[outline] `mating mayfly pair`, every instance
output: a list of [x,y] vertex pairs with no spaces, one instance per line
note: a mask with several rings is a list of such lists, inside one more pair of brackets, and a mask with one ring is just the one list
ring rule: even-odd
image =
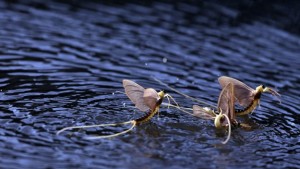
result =
[[[240,115],[239,116],[248,114],[254,111],[255,108],[259,105],[260,101],[261,94],[264,92],[268,92],[276,96],[281,96],[277,92],[270,88],[263,85],[258,86],[255,90],[243,83],[235,79],[225,76],[221,76],[218,80],[222,88],[222,90],[219,96],[217,107],[217,109],[215,112],[212,108],[206,107],[201,107],[197,105],[193,105],[193,108],[191,109],[174,106],[182,111],[197,117],[204,119],[210,120],[214,120],[214,124],[217,129],[228,128],[228,135],[227,139],[223,142],[223,144],[227,143],[230,137],[231,133],[231,126],[246,128],[251,128],[247,124],[239,123],[236,119],[236,115]],[[241,109],[235,109],[235,104],[237,101],[243,108]],[[183,95],[201,103],[203,102],[186,95]],[[176,92],[178,92],[176,89],[170,88]],[[192,110],[193,113],[188,112],[187,110]]]
[[[275,95],[280,95],[275,91],[262,85],[257,87],[255,90],[251,88],[243,83],[235,79],[228,77],[223,76],[218,79],[223,89],[220,94],[218,101],[217,111],[216,112],[209,108],[203,108],[194,104],[193,109],[179,107],[175,100],[169,95],[164,93],[164,91],[156,92],[154,89],[150,88],[145,89],[141,86],[132,81],[128,80],[123,80],[123,84],[126,94],[139,110],[147,113],[143,116],[137,119],[121,123],[105,124],[85,126],[79,126],[69,127],[59,130],[57,134],[67,130],[87,128],[98,127],[110,126],[114,126],[126,124],[133,124],[130,128],[124,131],[115,134],[109,135],[91,136],[86,138],[92,139],[103,138],[108,138],[120,135],[126,133],[130,131],[137,125],[147,121],[151,119],[154,115],[158,113],[159,109],[164,97],[168,98],[169,102],[168,106],[176,107],[180,110],[201,118],[214,120],[215,128],[228,128],[228,136],[226,140],[222,143],[226,144],[230,137],[231,125],[239,125],[235,118],[236,115],[244,115],[249,113],[253,111],[257,106],[259,104],[261,93],[265,92],[269,92]],[[235,104],[236,100],[242,107],[243,105],[244,109],[236,110],[235,108]],[[200,102],[205,103],[184,94],[183,95],[192,99]],[[171,98],[176,105],[171,105],[169,98]],[[193,110],[193,113],[190,113],[185,110]],[[169,87],[171,89],[181,94],[183,94],[174,89]]]

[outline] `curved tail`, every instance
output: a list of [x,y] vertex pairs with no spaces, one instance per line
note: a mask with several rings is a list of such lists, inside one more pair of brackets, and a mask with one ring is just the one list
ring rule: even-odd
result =
[[226,114],[223,114],[227,120],[228,122],[228,135],[225,141],[222,141],[222,144],[226,144],[230,139],[231,135],[231,124],[230,120]]
[[80,129],[88,128],[101,127],[112,126],[116,126],[128,124],[131,124],[131,127],[128,129],[121,132],[120,132],[114,134],[106,135],[102,135],[88,136],[84,138],[89,139],[93,139],[110,138],[115,137],[126,133],[132,130],[136,125],[136,120],[132,120],[128,121],[120,123],[103,124],[94,125],[80,126],[73,126],[64,128],[60,130],[56,133],[58,135],[67,130]]

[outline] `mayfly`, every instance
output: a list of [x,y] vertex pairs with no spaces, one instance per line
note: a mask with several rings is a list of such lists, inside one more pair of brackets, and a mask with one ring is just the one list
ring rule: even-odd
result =
[[[173,105],[169,106],[174,107],[186,113],[202,119],[209,120],[214,120],[214,124],[217,129],[228,128],[228,135],[225,141],[221,143],[225,144],[229,141],[231,133],[231,125],[239,125],[235,118],[234,97],[234,91],[233,84],[229,83],[225,88],[223,88],[219,96],[217,108],[219,110],[215,111],[208,107],[201,107],[197,105],[193,105],[193,108],[186,108]],[[190,113],[189,110],[193,110],[193,113]]]
[[199,106],[195,105],[193,107],[193,115],[195,116],[203,119],[214,120],[214,124],[217,129],[228,128],[228,136],[226,140],[221,143],[225,144],[229,141],[231,133],[231,125],[235,125],[238,124],[235,118],[234,97],[234,91],[233,84],[229,83],[222,90],[219,96],[217,108],[219,113],[218,114],[216,113],[212,110],[208,108],[203,108]]
[[[154,80],[174,91],[192,100],[218,109],[217,113],[212,109],[208,107],[201,107],[197,105],[193,105],[193,109],[189,108],[186,108],[168,104],[168,106],[174,107],[186,113],[203,119],[210,120],[214,120],[215,127],[219,129],[224,128],[228,128],[228,135],[225,141],[221,143],[225,144],[229,141],[231,133],[231,123],[236,124],[237,124],[236,119],[235,121],[234,106],[234,91],[233,86],[232,84],[228,84],[221,92],[219,98],[217,107],[189,96],[171,87],[159,80],[155,78],[154,79]],[[194,113],[190,113],[191,109]]]
[[274,90],[270,88],[263,85],[258,86],[255,90],[243,83],[236,79],[224,76],[220,76],[218,80],[223,89],[227,84],[232,83],[234,87],[235,92],[234,96],[237,102],[243,107],[245,108],[241,109],[237,109],[235,112],[236,115],[244,115],[248,114],[254,110],[260,102],[260,98],[262,93],[264,92],[268,92],[275,96],[279,96],[281,95]]
[[136,108],[137,108],[141,111],[146,113],[145,115],[137,119],[119,123],[103,124],[95,125],[83,126],[79,126],[67,127],[62,129],[57,132],[57,134],[59,134],[64,131],[69,130],[75,129],[90,128],[96,127],[115,126],[128,124],[132,124],[130,128],[124,131],[117,133],[109,135],[91,136],[87,137],[88,139],[109,138],[124,134],[132,130],[135,126],[150,120],[154,115],[158,113],[159,109],[164,97],[167,97],[170,103],[169,97],[178,105],[174,99],[163,91],[157,92],[152,88],[149,88],[145,89],[141,86],[134,82],[133,81],[124,79],[123,82],[123,86],[125,90],[125,92],[129,99],[134,103]]

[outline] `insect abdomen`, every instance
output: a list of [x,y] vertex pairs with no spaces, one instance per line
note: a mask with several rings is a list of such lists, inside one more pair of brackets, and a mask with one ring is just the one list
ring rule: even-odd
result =
[[135,120],[137,123],[138,124],[145,122],[151,119],[158,111],[159,107],[158,107],[153,111],[149,110],[149,112],[145,115]]
[[234,112],[238,115],[244,115],[248,114],[254,110],[256,108],[259,101],[259,99],[257,99],[253,101],[249,106],[244,109],[238,109]]

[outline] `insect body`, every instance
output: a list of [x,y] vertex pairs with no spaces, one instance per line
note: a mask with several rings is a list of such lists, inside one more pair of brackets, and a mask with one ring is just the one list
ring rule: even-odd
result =
[[235,117],[234,100],[234,90],[233,85],[232,83],[228,83],[222,90],[219,96],[217,108],[219,113],[217,114],[212,110],[207,108],[203,108],[199,106],[195,105],[193,107],[193,115],[204,119],[209,119],[214,120],[214,123],[215,127],[219,129],[228,127],[228,135],[227,139],[223,142],[221,143],[225,144],[229,141],[231,133],[231,124],[237,124]]
[[137,124],[139,124],[145,122],[149,120],[157,113],[158,113],[159,109],[165,95],[164,91],[160,91],[158,94],[154,89],[151,88],[145,89],[141,86],[134,82],[129,80],[123,80],[123,85],[126,94],[129,98],[135,105],[140,111],[147,112],[144,116],[135,120]]
[[248,114],[254,110],[260,102],[260,98],[262,93],[267,92],[271,93],[271,94],[276,96],[280,96],[281,95],[274,90],[270,88],[263,85],[258,86],[255,90],[243,83],[233,78],[228,77],[224,76],[220,76],[218,80],[222,88],[224,88],[227,84],[232,83],[234,87],[235,95],[234,93],[235,100],[244,108],[235,111],[235,114],[240,115],[244,115]]
[[127,124],[131,124],[130,128],[124,131],[117,133],[109,135],[89,136],[86,138],[90,139],[109,138],[124,134],[130,131],[137,125],[150,120],[159,110],[159,108],[162,102],[164,97],[169,96],[163,92],[165,91],[156,92],[154,89],[150,88],[145,89],[141,86],[134,82],[130,80],[123,80],[123,85],[126,94],[129,98],[135,105],[140,111],[147,112],[145,115],[137,119],[119,123],[103,124],[95,125],[83,126],[79,126],[67,127],[60,130],[56,133],[59,134],[67,130],[77,129],[90,128],[97,127],[114,126]]

